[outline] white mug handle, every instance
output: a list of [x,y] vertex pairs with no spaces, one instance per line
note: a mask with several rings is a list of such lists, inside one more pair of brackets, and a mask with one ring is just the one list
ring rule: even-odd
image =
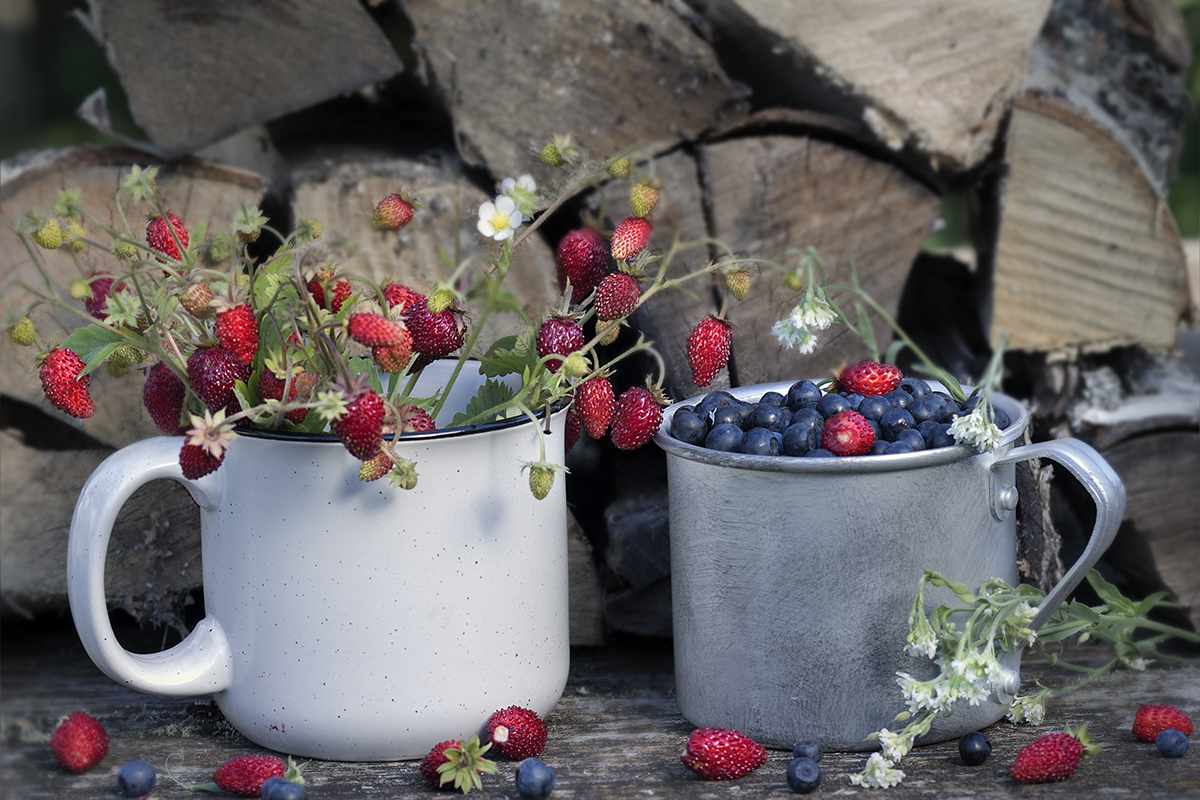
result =
[[[1047,458],[1064,467],[1087,489],[1096,506],[1096,521],[1088,543],[1079,558],[1042,601],[1029,627],[1035,631],[1041,628],[1060,605],[1084,578],[1112,543],[1123,519],[1126,500],[1125,488],[1119,476],[1095,449],[1080,440],[1066,438],[1014,448],[996,460],[993,467],[1034,458]],[[1015,506],[1015,489],[1005,486],[1002,492],[1013,491],[1011,504]]]
[[192,696],[221,692],[229,687],[232,675],[232,651],[219,621],[206,616],[181,643],[163,652],[139,655],[125,650],[117,641],[108,614],[104,582],[107,551],[117,513],[136,489],[155,479],[171,479],[180,482],[202,509],[215,510],[220,500],[222,482],[219,471],[194,482],[183,477],[178,459],[183,440],[178,437],[157,437],[136,442],[114,453],[99,465],[83,487],[76,505],[69,535],[67,572],[69,601],[76,628],[88,654],[105,675],[140,692],[171,696]]

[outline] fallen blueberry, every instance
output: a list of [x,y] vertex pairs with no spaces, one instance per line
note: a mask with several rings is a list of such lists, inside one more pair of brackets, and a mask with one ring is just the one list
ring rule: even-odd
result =
[[961,736],[958,744],[959,754],[964,763],[970,766],[977,766],[983,764],[991,754],[991,745],[987,738],[981,733],[976,731],[967,733]]
[[117,776],[117,786],[121,794],[128,797],[141,797],[150,793],[156,784],[157,777],[154,769],[149,763],[141,759],[135,759],[122,766]]
[[1180,758],[1187,752],[1189,744],[1188,737],[1179,730],[1172,728],[1160,732],[1155,739],[1156,746],[1161,756],[1169,758]]
[[819,742],[809,741],[801,741],[796,744],[793,749],[793,758],[807,758],[819,763],[823,756],[823,747]]
[[539,759],[530,757],[525,759],[518,764],[515,775],[515,783],[517,791],[522,797],[531,798],[545,798],[551,793],[555,786],[556,780],[554,772]]
[[819,785],[821,776],[818,764],[810,758],[802,757],[792,759],[787,768],[786,773],[787,784],[795,793],[808,793],[814,791]]
[[276,776],[269,779],[264,783],[260,791],[260,800],[307,800],[307,791],[303,785],[289,781],[284,778]]

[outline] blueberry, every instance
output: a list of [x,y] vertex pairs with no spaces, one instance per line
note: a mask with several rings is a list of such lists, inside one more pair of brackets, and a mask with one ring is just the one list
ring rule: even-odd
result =
[[915,399],[923,398],[931,394],[932,390],[928,383],[920,378],[910,377],[902,379],[898,387],[899,389],[907,392]]
[[869,454],[872,455],[880,455],[885,454],[886,450],[892,443],[880,437],[877,437]]
[[785,398],[785,404],[794,411],[804,408],[811,408],[816,406],[822,396],[822,392],[815,382],[807,379],[793,384],[789,389]]
[[809,741],[801,741],[796,744],[793,749],[793,758],[807,758],[819,763],[823,756],[823,747],[819,742]]
[[927,442],[930,448],[950,447],[957,445],[957,441],[950,432],[950,423],[939,423],[936,428],[928,438]]
[[942,397],[944,409],[943,418],[939,421],[946,422],[951,420],[961,412],[962,407],[957,401],[948,397]]
[[785,396],[778,392],[772,391],[768,391],[761,396],[758,401],[759,404],[765,404],[777,406],[785,406]]
[[749,416],[746,425],[751,428],[765,428],[772,431],[782,432],[790,418],[790,411],[786,411],[777,405],[765,404],[760,401]]
[[919,423],[916,429],[928,445],[934,433],[942,423],[938,421],[931,420],[927,420]]
[[307,800],[307,790],[303,785],[278,777],[274,777],[265,782],[260,792],[260,800]]
[[852,393],[843,395],[850,405],[851,410],[857,411],[864,399],[862,395]]
[[835,393],[825,394],[817,404],[816,408],[826,420],[838,413],[846,410],[850,410],[850,405],[844,396]]
[[739,426],[729,423],[723,423],[712,427],[705,439],[704,446],[710,449],[728,452],[739,452],[744,434]]
[[914,398],[907,392],[898,388],[882,396],[891,401],[893,408],[907,408],[913,402]]
[[555,786],[556,780],[554,772],[539,759],[530,757],[525,759],[518,764],[515,774],[515,785],[520,796],[527,798],[545,798],[551,793]]
[[906,409],[912,416],[917,424],[927,421],[938,421],[942,415],[943,409],[938,399],[930,396],[914,400]]
[[1169,758],[1178,758],[1183,756],[1187,751],[1189,744],[1188,737],[1179,730],[1172,728],[1160,732],[1155,739],[1156,746],[1161,756]]
[[756,404],[745,401],[738,401],[731,406],[740,414],[743,429],[750,427],[747,423],[750,416],[756,408]]
[[913,451],[920,451],[926,449],[926,441],[918,431],[914,429],[907,429],[899,432],[894,438],[893,443],[901,443],[908,444]]
[[1005,430],[1011,423],[1011,422],[1007,414],[1001,408],[993,406],[993,410],[995,423],[1000,430]]
[[821,448],[816,448],[806,453],[804,457],[811,458],[836,458],[837,456],[831,451]]
[[742,427],[742,415],[740,410],[734,405],[716,407],[713,412],[711,425],[714,429],[718,426],[728,424],[732,424],[740,428]]
[[826,420],[813,406],[795,411],[790,421],[792,425],[801,423],[808,424],[819,430],[823,429]]
[[911,444],[905,441],[887,442],[882,454],[888,455],[915,452]]
[[803,456],[819,446],[819,433],[812,425],[801,422],[790,425],[783,431],[782,446],[783,454],[789,456]]
[[702,446],[708,431],[708,427],[705,421],[693,411],[680,410],[675,412],[672,418],[670,429],[670,435],[681,441],[694,445]]
[[786,771],[786,777],[789,787],[796,793],[809,793],[817,789],[820,783],[821,774],[818,764],[810,758],[802,757],[791,760]]
[[117,776],[117,786],[121,794],[128,797],[141,797],[150,793],[156,784],[157,777],[154,769],[147,761],[140,759],[134,759],[122,766]]
[[900,431],[915,428],[915,422],[911,414],[903,408],[893,408],[887,412],[880,418],[879,422],[883,438],[893,442]]
[[714,391],[704,396],[696,406],[696,413],[703,419],[707,419],[710,414],[718,407],[727,406],[732,404],[737,401],[731,394],[725,391]]
[[762,427],[754,427],[744,433],[739,452],[752,455],[762,455],[775,456],[780,455],[782,448],[782,439],[781,434]]
[[857,411],[868,420],[878,421],[883,414],[892,408],[891,402],[883,396],[876,395],[864,398]]
[[977,766],[983,764],[989,756],[992,750],[989,740],[981,733],[977,731],[967,733],[961,736],[958,743],[958,748],[961,759],[967,766]]

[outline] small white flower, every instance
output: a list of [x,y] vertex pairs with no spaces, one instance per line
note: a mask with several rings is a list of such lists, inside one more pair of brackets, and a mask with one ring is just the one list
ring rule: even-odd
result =
[[988,418],[983,403],[973,409],[970,414],[958,416],[952,423],[949,432],[959,444],[965,443],[973,445],[978,452],[986,452],[994,449],[998,446],[1001,436],[1001,430]]
[[479,208],[479,220],[477,226],[480,233],[497,241],[502,241],[513,236],[516,229],[523,221],[523,217],[512,198],[501,194],[494,202],[489,201],[481,204]]
[[531,175],[525,174],[516,179],[507,176],[501,183],[501,196],[510,197],[522,215],[523,221],[528,221],[532,219],[531,215],[536,205],[537,200],[536,189],[536,183]]
[[923,656],[930,659],[934,659],[937,653],[937,639],[933,632],[928,626],[924,625],[911,633],[907,640],[906,651],[909,655],[918,656]]
[[827,300],[822,296],[818,296],[810,289],[805,294],[801,301],[791,312],[790,318],[796,327],[812,331],[828,329],[836,319],[836,315]]
[[883,758],[894,763],[900,761],[907,753],[911,749],[912,741],[910,737],[904,735],[903,731],[893,732],[885,728],[880,730],[878,736],[882,749]]
[[1038,726],[1043,721],[1045,712],[1044,699],[1047,693],[1044,689],[1043,691],[1031,696],[1014,698],[1006,717],[1013,723],[1027,723]]
[[869,758],[866,766],[862,772],[851,776],[850,780],[852,784],[870,788],[887,788],[900,784],[906,775],[903,771],[895,768],[893,762],[889,761],[880,753],[873,753]]

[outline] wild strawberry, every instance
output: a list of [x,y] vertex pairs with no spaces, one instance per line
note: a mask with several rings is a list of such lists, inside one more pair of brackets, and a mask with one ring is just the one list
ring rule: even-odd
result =
[[626,389],[618,399],[612,422],[610,437],[615,447],[622,450],[630,450],[637,449],[651,440],[659,428],[663,417],[662,408],[653,394],[645,388],[636,386]]
[[572,406],[567,411],[564,422],[565,426],[564,453],[569,453],[578,441],[580,435],[582,424],[576,409]]
[[188,286],[180,295],[180,304],[188,313],[197,318],[206,318],[212,311],[211,303],[213,299],[213,293],[208,285],[201,281],[196,281]]
[[41,247],[48,250],[55,250],[61,246],[65,238],[62,230],[56,219],[50,219],[44,223],[38,228],[31,233],[32,240]]
[[203,402],[213,411],[224,409],[230,414],[235,413],[241,409],[235,393],[236,381],[248,381],[250,369],[222,347],[198,347],[189,357],[186,365],[189,384]]
[[707,780],[734,780],[745,776],[767,763],[766,749],[738,731],[718,728],[703,728],[692,731],[680,760],[688,769]]
[[649,220],[634,216],[626,218],[618,225],[613,234],[611,242],[611,253],[614,260],[625,261],[634,257],[644,249],[649,240],[652,230],[652,226]]
[[107,373],[115,377],[121,377],[125,375],[133,364],[142,362],[146,357],[145,353],[129,345],[121,345],[105,360],[105,366]]
[[465,326],[460,325],[461,311],[453,306],[437,314],[430,313],[424,298],[408,306],[404,312],[404,320],[413,339],[413,350],[419,354],[413,370],[418,370],[438,359],[448,355],[462,346],[465,339]]
[[92,416],[96,410],[89,393],[90,375],[80,377],[80,373],[85,367],[83,360],[72,351],[60,348],[53,350],[46,356],[39,370],[39,375],[45,395],[56,408],[76,418],[82,419]]
[[408,199],[396,193],[392,193],[379,202],[375,208],[371,227],[381,231],[397,231],[407,225],[414,216],[414,208]]
[[660,190],[654,183],[643,181],[636,184],[632,189],[630,195],[630,201],[633,217],[646,219],[655,210],[660,198]]
[[838,456],[855,456],[869,454],[875,441],[875,434],[869,422],[860,413],[847,409],[834,415],[824,425],[821,441],[823,447]]
[[570,232],[560,241],[556,250],[556,273],[560,291],[564,291],[569,280],[572,289],[571,304],[577,304],[581,302],[592,292],[607,273],[608,265],[608,249],[603,236],[593,228],[583,227]]
[[179,461],[183,476],[188,479],[195,480],[213,472],[218,469],[223,461],[224,452],[219,456],[215,456],[204,447],[185,442],[180,449]]
[[491,745],[481,745],[477,736],[465,743],[455,740],[444,741],[434,746],[419,765],[420,773],[428,785],[440,789],[452,790],[457,789],[466,794],[472,789],[482,788],[481,774],[485,772],[494,774],[498,771],[494,763],[484,757]]
[[603,321],[623,319],[633,311],[640,296],[637,280],[627,273],[616,272],[607,275],[597,287],[594,302],[597,317]]
[[412,359],[413,352],[411,335],[406,329],[402,329],[404,334],[402,342],[396,345],[388,346],[376,346],[372,348],[372,355],[375,362],[384,372],[396,374],[403,372]]
[[745,300],[749,293],[751,286],[751,276],[749,271],[744,269],[737,269],[726,272],[724,276],[725,285],[731,296],[740,301]]
[[219,344],[243,365],[251,365],[258,350],[258,326],[253,309],[247,302],[228,310],[217,313],[215,327]]
[[[305,286],[319,307],[338,313],[345,301],[349,298],[353,291],[351,284],[344,280],[338,280],[328,285],[328,278],[318,277],[308,282]],[[326,288],[329,292],[327,301]]]
[[627,157],[621,157],[610,160],[606,166],[606,170],[610,176],[619,179],[627,178],[631,170],[631,160]]
[[11,341],[20,346],[31,346],[36,340],[36,330],[34,325],[28,316],[23,316],[7,330]]
[[400,433],[426,432],[436,429],[436,423],[426,410],[410,404],[405,404],[398,409],[400,415],[397,426]]
[[[355,313],[350,316],[347,322],[347,329],[351,338],[367,347],[388,346],[395,346],[405,344],[407,333],[402,327],[380,315],[369,313]],[[406,339],[411,342],[411,336]]]
[[77,773],[85,771],[97,765],[106,756],[108,749],[108,736],[102,724],[92,716],[80,711],[71,714],[57,726],[50,739],[50,747],[55,761],[68,771]]
[[217,769],[213,776],[213,782],[223,791],[244,796],[259,796],[264,782],[273,777],[284,777],[287,771],[284,762],[277,757],[261,754],[247,754],[230,759]]
[[395,308],[399,306],[399,310],[402,314],[411,304],[428,300],[425,296],[402,284],[396,283],[389,283],[381,289],[390,308]]
[[[259,378],[258,389],[260,398],[264,400],[272,399],[284,402],[284,394],[285,386],[289,387],[287,401],[293,401],[299,394],[299,381],[297,375],[293,375],[290,387],[284,378],[280,378],[275,372],[268,368],[263,370]],[[303,408],[298,408],[285,413],[285,419],[297,425],[302,424],[307,416],[309,409]]]
[[393,464],[392,457],[382,448],[376,456],[363,462],[359,470],[358,477],[361,482],[372,482],[381,478],[391,471]]
[[573,407],[577,414],[582,425],[593,439],[600,439],[607,433],[617,406],[616,396],[609,380],[604,377],[595,377],[577,386],[574,391]]
[[700,322],[691,332],[687,341],[687,355],[694,382],[697,386],[709,386],[717,372],[724,368],[729,361],[732,332],[730,324],[725,320],[714,317],[708,317]]
[[1183,712],[1177,708],[1169,705],[1147,704],[1140,707],[1136,714],[1132,729],[1135,736],[1143,741],[1154,742],[1159,733],[1172,728],[1177,730],[1189,737],[1193,732],[1193,725],[1189,717]]
[[896,365],[878,363],[873,361],[863,361],[844,368],[838,377],[840,389],[848,394],[858,394],[862,396],[883,395],[895,389],[903,378],[903,374]]
[[[547,726],[534,711],[514,705],[495,712],[486,723],[487,739],[499,754],[514,760],[520,760],[538,755],[544,748],[547,738]],[[553,470],[541,470],[549,473],[550,483],[553,483]],[[531,473],[531,489],[535,479]],[[536,467],[530,473],[539,471]],[[540,476],[538,480],[544,480],[544,476]]]
[[94,278],[90,283],[90,289],[89,296],[85,298],[84,305],[89,314],[102,321],[106,320],[108,316],[106,308],[108,299],[114,291],[119,291],[125,287],[125,283],[117,283],[114,287],[114,278]]
[[367,389],[359,393],[348,403],[346,412],[331,423],[331,429],[352,455],[361,460],[372,459],[378,452],[383,439],[383,426],[385,411],[383,400],[372,390]]
[[180,426],[180,419],[186,392],[183,381],[164,363],[159,362],[150,369],[142,393],[143,404],[157,427],[165,433],[172,434],[176,433]]
[[[586,339],[582,327],[572,318],[555,315],[544,321],[536,334],[535,345],[539,359],[551,355],[560,355],[565,356],[577,351],[585,345]],[[551,358],[546,361],[546,367],[553,373],[557,372],[563,363],[563,359]]]
[[1090,736],[1082,725],[1076,732],[1069,727],[1066,732],[1045,734],[1019,751],[1010,771],[1011,778],[1026,783],[1041,783],[1065,780],[1073,774],[1082,760],[1092,757],[1100,750],[1099,746],[1090,744]]
[[[147,243],[152,249],[173,260],[180,261],[182,257],[180,246],[186,249],[189,243],[189,234],[182,220],[173,213],[167,212],[165,216],[157,215],[151,217],[147,225],[146,234]],[[155,257],[161,262],[165,263],[164,259]]]
[[529,464],[529,489],[535,499],[542,500],[549,494],[553,487],[555,479],[555,471],[552,467],[540,464]]

